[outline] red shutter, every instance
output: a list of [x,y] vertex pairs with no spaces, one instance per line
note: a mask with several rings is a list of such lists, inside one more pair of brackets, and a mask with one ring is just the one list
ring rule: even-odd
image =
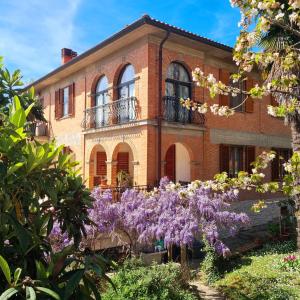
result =
[[219,153],[220,163],[220,172],[227,172],[229,175],[229,160],[230,152],[229,154],[230,146],[221,144],[220,147]]
[[99,176],[106,176],[107,174],[107,168],[106,161],[107,159],[106,152],[97,152],[96,157],[96,175]]
[[255,161],[255,147],[253,146],[246,146],[246,159],[245,172],[246,170],[249,174],[250,173],[252,172],[252,168],[251,163]]
[[166,156],[165,174],[171,181],[175,182],[176,178],[176,151],[175,144],[172,144],[167,151]]
[[[245,111],[248,113],[253,113],[254,111],[254,102],[252,98],[250,97],[248,97],[245,104]],[[246,82],[246,89],[247,91],[251,90],[254,86],[254,82],[253,79],[249,78],[248,78]]]
[[69,115],[73,117],[75,114],[75,83],[72,83],[69,87],[69,112],[68,110]]
[[58,119],[62,117],[62,110],[61,99],[60,101],[61,97],[61,91],[60,89],[56,91],[55,92],[55,119]]
[[119,152],[117,156],[117,173],[122,170],[129,174],[129,153],[127,152]]
[[[219,71],[219,80],[223,83],[227,85],[229,85],[230,81],[230,73],[228,71],[221,69]],[[229,96],[224,95],[220,95],[219,98],[219,104],[222,106],[229,106]]]

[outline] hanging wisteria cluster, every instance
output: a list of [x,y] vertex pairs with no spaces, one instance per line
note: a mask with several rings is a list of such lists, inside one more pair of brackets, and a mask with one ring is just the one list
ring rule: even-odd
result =
[[[179,246],[192,244],[196,236],[204,236],[219,254],[225,256],[229,253],[229,249],[223,244],[220,238],[219,233],[221,229],[228,229],[233,235],[240,225],[245,225],[248,221],[247,215],[243,213],[238,213],[227,211],[231,201],[235,200],[237,196],[236,191],[230,189],[222,193],[213,191],[209,187],[205,186],[199,181],[195,181],[186,187],[170,182],[165,178],[163,178],[159,187],[148,193],[140,192],[133,189],[129,189],[124,192],[119,202],[113,201],[111,192],[100,188],[95,188],[92,193],[92,196],[95,200],[93,209],[90,210],[90,217],[95,225],[87,227],[88,238],[95,238],[98,233],[112,233],[119,232],[123,230],[139,243],[150,244],[157,240],[163,239],[166,247],[173,245]],[[64,243],[69,244],[68,240],[64,240]],[[60,236],[56,231],[55,237]]]

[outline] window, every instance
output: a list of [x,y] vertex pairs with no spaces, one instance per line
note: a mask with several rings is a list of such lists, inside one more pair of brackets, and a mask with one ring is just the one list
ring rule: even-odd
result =
[[55,118],[58,119],[63,118],[61,117],[74,116],[75,114],[75,83],[73,83],[68,86],[59,90],[55,91]]
[[285,171],[283,165],[286,161],[288,161],[292,154],[292,153],[291,149],[278,148],[272,149],[272,150],[276,152],[276,156],[272,162],[271,169],[271,176],[273,181],[281,181],[283,178],[285,174]]
[[119,86],[118,90],[119,98],[125,98],[134,97],[135,95],[135,74],[134,67],[130,64],[126,66],[125,67],[122,72],[119,81]]
[[246,171],[250,173],[252,169],[251,164],[255,159],[255,146],[224,145],[220,145],[220,172],[226,172],[231,177],[236,177],[239,171]]
[[189,74],[187,70],[179,63],[174,62],[169,65],[167,72],[166,85],[166,90],[165,92],[166,96],[164,100],[165,102],[165,116],[168,121],[183,122],[187,122],[190,120],[191,112],[185,108],[179,103],[181,98],[185,99],[191,97],[191,82]]
[[102,76],[99,80],[96,87],[95,96],[95,117],[96,127],[102,126],[104,125],[108,125],[108,116],[109,108],[107,105],[109,101],[108,90],[108,81],[106,76]]
[[135,105],[136,105],[134,97],[135,97],[135,71],[133,66],[129,63],[122,71],[119,79],[118,90],[119,99],[116,105],[116,109],[118,113],[117,119],[118,123],[123,123],[135,119],[136,114],[135,113]]
[[[231,94],[229,97],[229,107],[231,108],[235,108],[235,111],[242,112],[246,111],[245,110],[245,98],[246,96],[241,93],[240,93],[236,95],[238,96],[233,97]],[[244,81],[240,81],[235,83],[234,84],[232,80],[230,81],[230,85],[244,91],[246,90],[246,82]]]
[[69,113],[69,87],[67,87],[63,89],[63,100],[62,104],[63,108],[63,116],[67,116]]
[[[254,103],[252,98],[248,97],[246,101],[245,100],[245,96],[240,93],[235,98],[231,95],[220,95],[219,98],[219,104],[222,106],[228,106],[232,108],[236,107],[238,107],[234,110],[240,112],[253,113],[254,111]],[[240,89],[241,90],[245,90],[249,91],[254,85],[254,80],[251,78],[247,78],[247,80],[240,81],[236,83],[233,83],[231,78],[230,75],[232,75],[228,71],[224,69],[220,69],[219,72],[219,80],[227,85],[232,85]],[[243,104],[239,106],[242,102]]]

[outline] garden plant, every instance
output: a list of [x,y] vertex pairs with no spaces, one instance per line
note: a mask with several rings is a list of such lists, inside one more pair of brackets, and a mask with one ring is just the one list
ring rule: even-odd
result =
[[[70,161],[69,156],[62,152],[63,146],[56,147],[54,142],[46,142],[41,144],[32,137],[29,125],[38,117],[43,120],[43,115],[36,114],[38,105],[33,90],[24,92],[19,88],[22,84],[20,72],[15,72],[11,75],[1,64],[0,71],[0,97],[1,101],[0,116],[0,232],[1,239],[0,254],[0,299],[82,299],[101,299],[95,283],[97,277],[104,277],[108,262],[101,256],[92,254],[86,255],[80,250],[79,246],[82,239],[86,234],[86,225],[92,225],[87,212],[93,205],[93,199],[75,168],[75,163]],[[72,241],[72,245],[63,247],[57,253],[52,249],[49,236],[53,230],[54,224]]]

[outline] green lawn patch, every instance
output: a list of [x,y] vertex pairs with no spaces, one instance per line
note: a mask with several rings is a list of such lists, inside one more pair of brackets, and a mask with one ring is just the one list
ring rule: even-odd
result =
[[[214,286],[224,293],[228,299],[245,300],[289,300],[300,299],[300,253],[296,253],[293,241],[279,244],[270,244],[255,252],[250,253],[242,258],[243,260],[239,259],[238,262],[234,268],[224,273],[222,278],[215,282]],[[244,261],[246,263],[240,263]]]

